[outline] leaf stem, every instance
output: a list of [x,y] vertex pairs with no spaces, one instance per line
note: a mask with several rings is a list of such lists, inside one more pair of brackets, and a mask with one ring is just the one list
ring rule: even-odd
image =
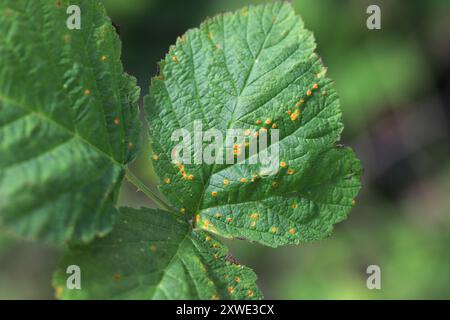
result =
[[126,177],[129,182],[138,188],[139,191],[141,191],[161,208],[167,211],[173,211],[173,209],[153,191],[144,184],[139,178],[134,175],[128,167],[125,167]]

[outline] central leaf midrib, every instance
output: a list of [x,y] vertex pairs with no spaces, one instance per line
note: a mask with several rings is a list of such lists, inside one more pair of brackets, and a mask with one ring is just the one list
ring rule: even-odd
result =
[[[245,79],[244,78],[244,83],[236,99],[235,105],[231,116],[229,122],[227,123],[226,130],[230,129],[231,126],[234,122],[234,118],[237,107],[239,104],[239,99],[244,91],[247,85],[248,80],[252,74],[255,63],[259,58],[264,49],[266,43],[274,26],[275,22],[272,22],[268,31],[265,36],[263,43],[257,55],[253,58],[252,65]],[[216,164],[213,164],[210,168],[207,182],[204,184],[200,199],[199,200],[196,211],[197,212],[199,211],[202,204],[206,189],[207,189],[210,184],[211,178],[213,176],[215,168],[216,168]],[[266,7],[265,6],[262,14],[264,17]],[[280,11],[278,11],[276,18],[278,18]],[[223,49],[225,52],[225,47]],[[224,36],[225,39],[225,33]],[[225,25],[225,21],[224,24]]]

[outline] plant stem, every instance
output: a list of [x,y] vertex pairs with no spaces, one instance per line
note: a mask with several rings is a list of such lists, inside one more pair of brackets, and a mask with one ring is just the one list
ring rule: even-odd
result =
[[169,204],[168,204],[157,195],[149,188],[138,178],[132,173],[128,167],[125,167],[126,177],[130,183],[137,187],[139,191],[141,191],[161,208],[167,211],[173,211]]

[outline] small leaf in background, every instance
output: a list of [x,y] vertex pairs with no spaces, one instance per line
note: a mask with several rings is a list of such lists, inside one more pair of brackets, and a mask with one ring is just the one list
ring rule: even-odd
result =
[[[227,249],[214,237],[202,231],[193,231],[190,225],[185,221],[168,212],[154,209],[140,209],[122,208],[116,227],[107,237],[96,240],[89,244],[72,246],[65,254],[53,279],[57,297],[65,299],[255,299],[263,297],[255,284],[256,276],[251,270],[243,266],[227,260]],[[78,265],[81,270],[81,290],[70,290],[65,287],[68,276],[65,271],[69,265]]]
[[[137,103],[139,91],[135,84],[135,79],[123,73],[120,57],[121,46],[115,30],[105,12],[101,2],[96,0],[26,1],[4,0],[0,4],[0,146],[0,220],[2,224],[23,236],[57,242],[68,240],[90,241],[97,234],[104,234],[111,230],[116,210],[114,206],[120,184],[124,174],[123,165],[133,160],[137,148],[140,128]],[[69,16],[66,12],[68,5],[78,5],[81,9],[81,30],[69,30],[65,24]]]
[[[275,2],[268,4],[244,8],[236,12],[219,15],[204,22],[199,28],[191,30],[179,38],[160,65],[160,72],[152,81],[150,94],[145,101],[154,153],[154,166],[162,181],[161,190],[187,218],[195,217],[197,226],[226,237],[242,237],[271,246],[319,240],[329,235],[334,224],[346,218],[360,189],[361,166],[350,149],[335,147],[343,128],[339,101],[331,79],[325,76],[326,70],[318,56],[314,53],[315,45],[312,33],[305,29],[301,20],[289,3]],[[225,136],[228,128],[255,131],[279,129],[279,172],[272,175],[265,175],[260,164],[250,164],[244,161],[232,165],[212,164],[177,164],[172,161],[172,151],[179,142],[170,139],[176,129],[186,129],[194,140],[194,121],[201,121],[204,130],[217,129]],[[274,144],[267,148],[273,151]],[[203,142],[203,148],[210,143]]]

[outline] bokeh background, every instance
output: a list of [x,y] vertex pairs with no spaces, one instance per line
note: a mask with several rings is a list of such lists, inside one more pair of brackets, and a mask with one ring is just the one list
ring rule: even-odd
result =
[[[258,283],[267,298],[280,299],[450,299],[450,21],[450,0],[415,1],[409,0],[293,0],[293,5],[304,20],[307,28],[314,32],[318,45],[318,50],[329,70],[329,76],[334,79],[341,98],[345,127],[342,143],[354,147],[364,166],[363,189],[349,218],[338,225],[330,238],[317,243],[273,249],[239,240],[226,241],[237,260],[253,268],[258,275]],[[208,16],[264,1],[238,0],[104,0],[109,14],[118,27],[123,44],[123,59],[126,72],[137,77],[145,95],[148,91],[150,77],[156,73],[156,62],[163,58],[170,45],[189,28],[196,27]],[[53,299],[50,280],[60,252],[58,248],[36,243],[25,242],[0,233],[0,299]],[[151,169],[147,143],[140,157],[133,165],[133,171],[155,189],[159,181]],[[134,206],[155,206],[127,183],[120,196],[120,204]],[[372,264],[380,265],[382,275],[382,290],[367,290],[366,285],[366,267]],[[371,4],[380,5],[382,13],[382,30],[366,29],[366,8]]]

